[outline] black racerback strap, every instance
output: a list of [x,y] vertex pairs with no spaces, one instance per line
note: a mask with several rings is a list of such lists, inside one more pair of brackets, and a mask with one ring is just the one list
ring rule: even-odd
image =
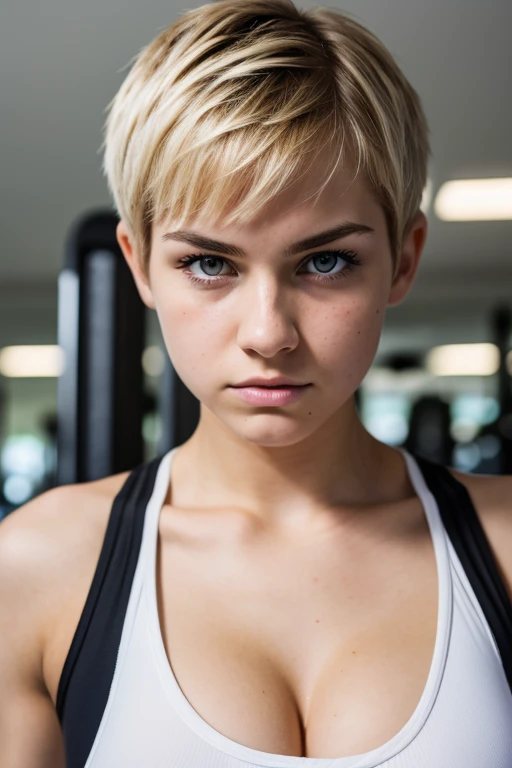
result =
[[124,621],[141,544],[146,507],[153,491],[157,470],[162,457],[138,466],[132,470],[113,502],[102,548],[89,592],[62,671],[57,695],[56,710],[62,728],[66,759],[66,768],[83,768],[93,745],[107,702],[114,674]]
[[454,477],[446,467],[414,454],[426,483],[437,502],[443,524],[482,609],[496,642],[510,688],[512,693],[512,604],[489,543],[469,493],[465,486]]

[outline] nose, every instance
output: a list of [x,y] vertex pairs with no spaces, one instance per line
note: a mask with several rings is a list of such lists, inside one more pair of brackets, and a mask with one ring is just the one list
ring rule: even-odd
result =
[[299,336],[290,306],[290,302],[283,289],[280,290],[275,280],[261,278],[256,287],[246,285],[246,291],[241,294],[240,318],[237,339],[240,348],[246,351],[253,351],[266,358],[271,358],[280,352],[291,351],[298,345]]

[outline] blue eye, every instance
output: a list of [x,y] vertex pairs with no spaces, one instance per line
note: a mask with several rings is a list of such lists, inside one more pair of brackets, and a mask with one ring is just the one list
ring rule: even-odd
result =
[[[325,251],[325,252],[314,254],[307,259],[305,263],[312,263],[316,269],[320,269],[320,276],[332,279],[343,276],[347,276],[354,266],[360,264],[355,257],[357,255],[352,252],[344,251]],[[342,268],[335,272],[332,272],[333,267],[338,265]],[[340,260],[345,261],[345,266],[340,264]],[[307,273],[310,274],[317,274],[315,273]]]
[[[311,254],[300,266],[312,263],[319,272],[308,272],[304,274],[312,275],[316,281],[326,282],[340,279],[349,275],[355,267],[362,264],[353,251],[329,250]],[[179,259],[179,269],[184,269],[185,276],[193,282],[205,286],[211,285],[232,277],[232,274],[219,274],[225,264],[232,267],[229,261],[222,257],[206,254],[194,254]],[[203,279],[189,269],[185,268],[199,261],[201,269],[213,270],[215,274],[206,275]],[[340,264],[341,268],[335,272],[331,271]],[[345,262],[344,266],[340,262]]]

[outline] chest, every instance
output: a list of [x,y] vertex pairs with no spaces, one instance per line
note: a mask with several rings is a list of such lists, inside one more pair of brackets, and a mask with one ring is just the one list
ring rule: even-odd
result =
[[374,750],[399,732],[414,712],[427,682],[436,640],[438,600],[437,568],[431,537],[421,507],[411,501],[411,523],[398,538],[394,532],[338,534],[335,530],[327,540],[294,542],[264,539],[242,546],[233,542],[220,546],[214,536],[187,542],[162,527],[157,553],[156,582],[160,628],[168,661],[184,694],[201,718],[226,737],[253,749],[285,755],[332,758]]

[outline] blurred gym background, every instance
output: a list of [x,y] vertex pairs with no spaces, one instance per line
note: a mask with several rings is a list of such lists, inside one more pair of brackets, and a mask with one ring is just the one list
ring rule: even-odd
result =
[[[142,307],[115,243],[115,218],[101,171],[101,146],[105,107],[117,92],[132,57],[186,8],[177,0],[130,3],[119,0],[23,0],[3,0],[0,10],[1,175],[0,330],[0,518],[54,484],[92,479],[129,468],[187,439],[199,415],[196,401],[177,379],[166,356],[155,315]],[[384,41],[422,98],[431,129],[433,157],[423,205],[429,220],[429,236],[415,285],[402,306],[389,308],[376,360],[357,393],[359,412],[368,430],[382,441],[408,449],[466,472],[512,475],[512,102],[510,98],[512,3],[506,0],[346,0],[325,4],[350,12]],[[301,8],[321,4],[296,1]]]

